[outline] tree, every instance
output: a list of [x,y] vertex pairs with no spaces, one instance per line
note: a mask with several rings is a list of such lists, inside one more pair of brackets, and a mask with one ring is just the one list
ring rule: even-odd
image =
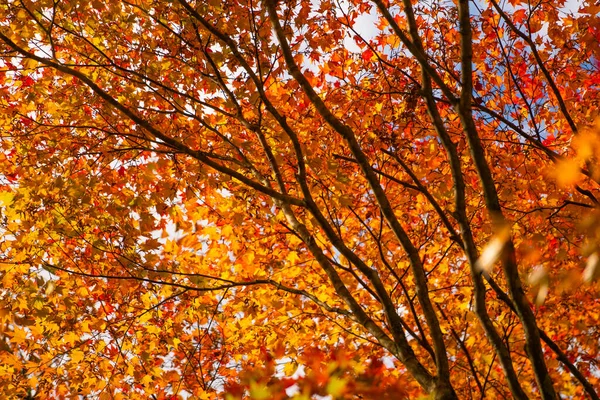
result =
[[484,1],[315,1],[13,0],[0,5],[0,126],[1,278],[0,387],[9,398],[210,398],[227,393],[232,397],[275,398],[329,394],[335,397],[480,398],[598,398],[598,347],[600,342],[597,273],[600,231],[598,221],[598,110],[600,7],[590,0],[570,12],[564,2]]

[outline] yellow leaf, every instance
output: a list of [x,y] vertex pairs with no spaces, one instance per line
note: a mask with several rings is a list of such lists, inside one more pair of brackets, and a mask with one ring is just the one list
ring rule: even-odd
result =
[[572,185],[576,183],[580,178],[580,167],[578,161],[570,159],[568,160],[562,160],[556,163],[553,174],[555,178],[558,185],[563,187]]
[[33,387],[33,388],[37,387],[39,382],[37,377],[34,375],[30,377],[29,376],[27,383],[29,387]]
[[254,382],[250,382],[250,396],[252,399],[259,400],[265,400],[271,398],[271,393],[269,389],[266,385],[258,383]]
[[300,262],[300,257],[299,257],[297,252],[293,251],[290,251],[288,254],[287,259],[290,263],[290,264],[295,265],[299,260]]
[[67,332],[63,337],[64,342],[72,345],[76,343],[75,342],[79,340],[79,336],[73,332],[71,331],[69,332]]
[[42,335],[44,330],[43,326],[39,324],[39,322],[29,328],[31,332],[34,336],[40,336]]
[[99,46],[103,42],[102,38],[98,36],[95,36],[91,38],[92,42],[95,46]]
[[83,360],[85,356],[84,352],[78,349],[74,350],[73,350],[70,355],[71,361],[74,363],[78,363],[82,360]]
[[543,304],[547,296],[549,291],[549,287],[547,283],[541,284],[538,290],[534,301],[536,305],[540,306],[539,305]]
[[150,312],[146,312],[139,318],[139,322],[141,323],[145,323],[146,322],[152,318],[152,316]]
[[501,255],[505,245],[510,237],[510,227],[507,226],[503,228],[495,235],[492,238],[484,248],[479,258],[476,263],[476,267],[479,271],[490,272],[495,263]]
[[33,304],[33,308],[37,310],[41,310],[43,308],[44,304],[44,302],[42,300],[38,299],[36,299]]
[[209,400],[211,398],[210,394],[206,392],[201,392],[203,393],[200,393],[198,398],[201,400]]
[[151,325],[147,325],[146,328],[147,332],[152,334],[156,334],[160,333],[160,328],[159,328],[155,325],[149,324]]
[[286,376],[290,376],[294,374],[298,367],[298,364],[294,361],[293,361],[285,364],[284,368],[284,372]]
[[528,281],[532,286],[537,286],[537,292],[534,301],[536,305],[541,305],[545,300],[549,291],[549,278],[545,268],[539,267],[534,270],[529,276]]
[[51,333],[56,332],[58,332],[60,328],[59,327],[58,325],[52,322],[46,322],[46,330]]
[[583,273],[583,279],[586,283],[590,283],[597,278],[599,272],[600,272],[598,267],[600,264],[600,257],[597,251],[589,256],[587,262],[586,267]]
[[225,225],[221,230],[221,236],[224,237],[228,238],[230,236],[234,233],[233,231],[233,227],[229,225]]
[[327,393],[331,395],[333,398],[340,397],[345,391],[346,385],[347,383],[345,379],[340,378],[333,376],[329,381],[326,388]]
[[56,286],[54,282],[53,281],[49,281],[46,286],[45,293],[46,295],[50,295],[54,290]]
[[147,385],[152,382],[153,377],[151,376],[153,375],[145,375],[141,380],[142,385]]
[[548,281],[548,275],[544,267],[541,267],[534,269],[529,276],[528,279],[529,284],[534,285],[540,285]]
[[13,332],[12,333],[11,343],[20,344],[24,343],[27,339],[27,331],[21,328],[17,327],[15,327]]
[[206,226],[202,231],[202,232],[204,235],[208,235],[209,238],[213,240],[217,240],[221,238],[221,236],[216,227],[212,226]]
[[467,347],[471,347],[475,344],[476,338],[475,336],[469,336],[469,337],[465,342],[465,343]]
[[4,191],[6,192],[0,192],[0,201],[1,205],[5,206],[9,206],[13,202],[14,196],[12,192]]

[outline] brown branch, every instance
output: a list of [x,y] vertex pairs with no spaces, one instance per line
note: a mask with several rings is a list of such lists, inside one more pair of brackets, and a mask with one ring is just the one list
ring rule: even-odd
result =
[[304,290],[288,287],[274,280],[268,279],[262,279],[246,282],[240,282],[228,281],[228,283],[210,287],[202,287],[192,286],[175,282],[171,282],[142,277],[136,276],[129,272],[129,276],[100,274],[92,274],[81,271],[77,271],[51,264],[47,262],[42,262],[45,268],[57,270],[70,274],[87,278],[118,280],[133,280],[152,284],[175,287],[185,291],[204,292],[208,292],[226,290],[237,287],[246,287],[262,285],[269,285],[286,292],[306,297],[325,310],[352,318],[354,317],[346,310],[331,306],[320,300],[314,295]]
[[411,38],[409,38],[403,30],[399,26],[386,5],[383,0],[372,0],[377,7],[396,35],[406,47],[409,51],[417,60],[427,74],[440,89],[445,97],[454,105],[458,100],[450,88],[446,84],[443,79],[433,67],[429,63],[429,58],[420,42],[415,42],[414,38],[419,36],[416,24],[410,24],[410,20],[415,18],[413,14],[411,19],[412,8],[405,7],[409,21],[409,29]]
[[[539,334],[541,338],[557,356],[558,360],[562,362],[572,375],[580,382],[591,399],[596,400],[600,400],[600,398],[594,387],[583,375],[574,364],[570,361],[568,357],[552,339],[541,329],[539,329]],[[489,274],[485,273],[483,275],[486,280],[494,291],[499,299],[507,305],[512,312],[517,313],[515,306],[509,295],[505,293],[502,289]]]
[[[404,9],[409,25],[410,41],[401,31],[391,16],[390,12],[381,1],[375,1],[384,16],[392,26],[396,34],[409,49],[421,65],[422,73],[422,94],[426,101],[428,112],[436,130],[449,157],[455,192],[455,214],[461,228],[461,235],[463,239],[462,247],[465,251],[468,258],[475,291],[475,307],[476,313],[490,341],[496,352],[500,357],[502,366],[512,392],[517,398],[526,398],[513,367],[509,351],[503,343],[487,313],[485,302],[485,288],[479,272],[475,268],[475,262],[478,256],[476,246],[471,232],[469,220],[466,214],[465,183],[462,175],[460,159],[457,152],[456,146],[452,141],[439,114],[431,83],[432,78],[438,84],[439,77],[436,73],[432,74],[432,69],[428,62],[419,34],[411,1],[404,0]],[[464,96],[464,87],[459,104],[452,100],[449,94],[444,93],[454,107],[460,108],[460,104],[470,106],[470,90],[468,96]],[[472,56],[469,49],[466,56],[469,60]],[[467,86],[472,85],[472,80],[468,79]],[[413,46],[414,50],[409,47],[407,41]],[[467,72],[471,71],[470,63]]]
[[438,303],[436,305],[442,316],[447,322],[449,324],[452,335],[463,351],[467,360],[469,367],[479,389],[482,396],[483,397],[485,393],[484,389],[478,376],[477,369],[475,368],[474,361],[470,353],[465,344],[464,340],[462,340],[454,328],[451,324],[451,320],[447,317],[442,308]]
[[[208,30],[226,44],[231,50],[234,56],[250,76],[257,89],[259,94],[267,109],[283,129],[293,144],[299,169],[298,178],[305,199],[304,204],[309,205],[309,210],[317,219],[322,228],[327,232],[329,239],[335,241],[334,245],[357,266],[362,273],[366,273],[370,280],[377,288],[378,297],[384,301],[386,313],[389,317],[395,338],[400,340],[406,358],[412,363],[416,362],[416,367],[423,376],[424,367],[417,362],[406,339],[391,300],[385,299],[387,295],[383,286],[376,275],[372,274],[370,269],[352,252],[346,246],[337,236],[322,214],[312,198],[306,180],[306,170],[304,158],[298,138],[285,119],[272,104],[266,95],[262,83],[239,52],[232,39],[210,24],[187,3],[183,0],[179,0],[186,10]],[[359,317],[364,321],[363,325],[378,339],[384,340],[383,331],[379,332],[371,324],[375,325],[366,315],[341,281],[339,277],[312,237],[303,225],[299,223],[289,205],[282,201],[280,205],[289,222],[298,233],[329,277],[338,293],[343,292],[342,296],[354,311],[359,313]],[[263,149],[267,152],[268,158],[272,156],[269,148],[263,145]],[[278,179],[280,186],[283,185],[283,181]],[[271,164],[274,169],[276,164]]]
[[514,23],[502,9],[495,0],[490,0],[491,3],[502,18],[516,35],[525,41],[529,46],[535,59],[537,64],[541,70],[559,104],[559,107],[563,115],[567,121],[572,131],[576,134],[578,131],[577,127],[572,118],[567,108],[564,100],[557,86],[545,65],[538,51],[536,46],[531,37],[527,35],[516,27]]
[[[327,123],[346,140],[361,169],[374,193],[379,205],[396,235],[409,255],[414,266],[415,279],[417,283],[419,298],[433,334],[436,351],[436,363],[439,372],[448,370],[448,361],[442,333],[436,316],[427,293],[426,278],[416,249],[394,215],[393,209],[369,164],[368,160],[360,148],[352,130],[335,117],[326,106],[299,69],[294,59],[290,48],[278,18],[275,4],[271,1],[265,1],[271,22],[281,47],[286,64],[290,73],[299,84],[309,99]],[[399,358],[422,386],[429,392],[433,391],[435,387],[428,373],[424,374],[423,368],[420,364],[416,365],[416,359],[413,354],[405,354]],[[410,350],[400,344],[401,349]],[[407,360],[406,355],[411,355]]]
[[[528,349],[528,355],[533,367],[539,387],[544,399],[554,400],[556,396],[551,379],[544,361],[544,354],[541,347],[537,324],[533,313],[524,294],[521,281],[519,275],[514,246],[512,239],[508,238],[502,260],[503,271],[508,283],[509,291],[517,309],[519,317],[523,325]],[[502,211],[492,175],[485,157],[485,153],[476,129],[470,110],[462,109],[460,113],[464,130],[466,131],[470,149],[483,189],[485,201],[491,218],[501,220],[500,225],[506,224]]]
[[46,66],[74,77],[81,81],[103,100],[114,107],[133,122],[145,129],[149,134],[163,142],[170,147],[182,152],[186,154],[217,171],[230,176],[250,187],[275,199],[277,199],[296,206],[304,206],[304,202],[300,199],[283,194],[248,178],[242,174],[212,160],[205,152],[198,150],[193,150],[169,136],[161,132],[148,122],[133,111],[121,103],[101,88],[83,73],[50,60],[36,55],[25,50],[20,47],[4,34],[0,33],[0,39],[2,40],[14,50],[27,58],[37,61]]

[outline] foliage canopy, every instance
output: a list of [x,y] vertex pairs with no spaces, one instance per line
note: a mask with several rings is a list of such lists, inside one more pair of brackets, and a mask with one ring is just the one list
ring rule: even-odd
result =
[[564,1],[483,1],[114,0],[10,0],[0,3],[0,367],[0,389],[8,398],[75,398],[80,395],[103,399],[250,397],[258,399],[327,394],[337,397],[528,398],[597,398],[600,312],[596,276],[600,264],[598,214],[600,127],[593,125],[598,115],[600,8],[593,0],[580,1],[579,10],[570,10]]

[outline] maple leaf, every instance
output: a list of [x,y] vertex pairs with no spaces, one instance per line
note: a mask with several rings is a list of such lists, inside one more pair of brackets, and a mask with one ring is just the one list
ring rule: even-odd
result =
[[550,1],[527,7],[521,0],[473,2],[294,2],[290,0],[256,2],[167,0],[110,1],[10,2],[0,7],[0,232],[0,391],[6,398],[219,398],[285,399],[297,392],[297,397],[430,398],[598,398],[594,364],[598,351],[597,276],[600,250],[598,81],[598,6],[588,5],[572,16]]

